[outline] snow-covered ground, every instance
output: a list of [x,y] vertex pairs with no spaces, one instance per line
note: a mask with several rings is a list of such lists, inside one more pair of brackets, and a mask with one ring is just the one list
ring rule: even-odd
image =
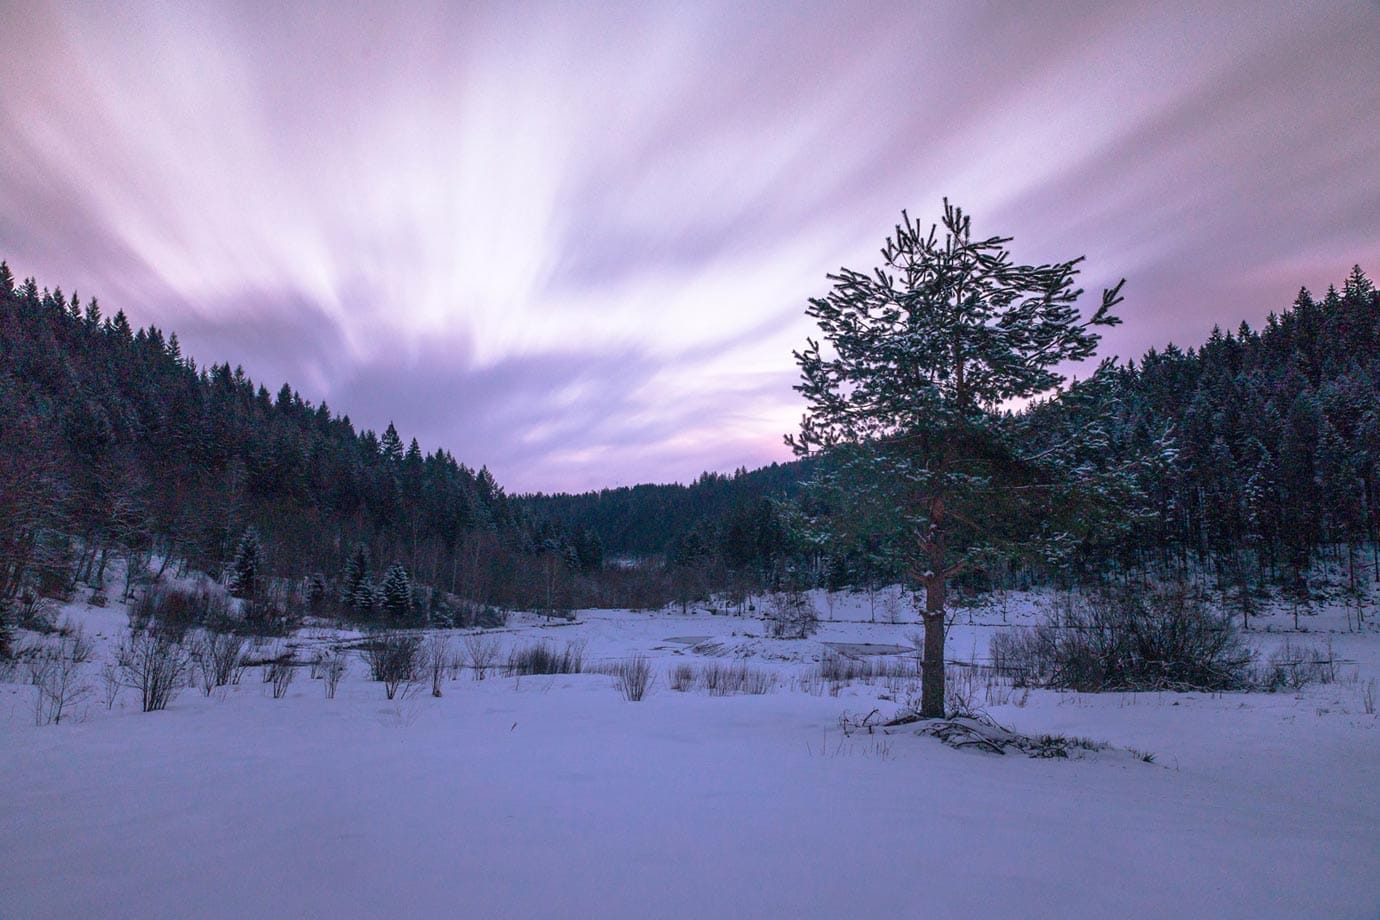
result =
[[[1093,694],[1035,691],[986,706],[996,720],[1025,732],[1087,737],[1155,754],[1152,764],[1115,749],[1074,760],[1039,760],[955,750],[909,731],[843,734],[839,717],[898,708],[896,687],[856,682],[837,691],[810,676],[830,643],[909,646],[917,625],[873,623],[867,598],[839,596],[814,639],[764,640],[760,621],[727,616],[585,611],[572,626],[518,614],[499,635],[505,643],[586,641],[586,668],[645,653],[657,678],[643,702],[626,702],[607,674],[447,680],[441,699],[423,691],[390,703],[356,657],[334,700],[303,671],[280,701],[255,674],[209,697],[185,689],[166,712],[144,714],[129,689],[107,710],[97,693],[60,725],[34,726],[33,689],[14,674],[0,691],[0,918],[747,917],[1054,917],[1375,918],[1380,911],[1380,726],[1364,709],[1366,682],[1380,676],[1380,632],[1348,633],[1340,608],[1307,618],[1308,642],[1331,642],[1343,679],[1290,694]],[[738,663],[777,676],[770,693],[721,697],[671,690],[667,673],[675,663]],[[1037,619],[1039,598],[1016,597],[959,619],[948,640],[952,659],[982,658],[994,630]],[[73,605],[65,613],[99,638],[97,660],[126,626],[123,609]],[[1283,630],[1293,619],[1279,612],[1257,626]],[[330,634],[313,629],[298,638],[304,649]],[[1259,632],[1252,641],[1279,643],[1284,634]]]

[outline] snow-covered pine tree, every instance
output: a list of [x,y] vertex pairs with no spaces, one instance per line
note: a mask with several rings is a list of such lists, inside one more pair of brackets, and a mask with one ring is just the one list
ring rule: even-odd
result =
[[[354,551],[347,561],[341,580],[340,589],[340,600],[342,604],[353,607],[358,605],[358,593],[362,582],[368,581],[370,562],[368,549],[363,542],[357,544]],[[372,606],[372,602],[365,607]]]
[[391,420],[380,442],[380,452],[385,459],[394,465],[401,464],[404,456],[404,449],[399,434]]
[[822,483],[837,491],[846,514],[871,514],[891,531],[890,545],[909,581],[925,589],[922,716],[944,716],[944,627],[948,581],[1002,546],[1032,542],[1043,496],[1039,461],[1011,432],[1000,406],[1056,390],[1066,379],[1055,368],[1093,355],[1100,337],[1094,327],[1113,325],[1121,284],[1103,293],[1101,306],[1085,320],[1074,305],[1082,292],[1074,287],[1079,260],[1045,265],[1013,265],[1005,238],[973,239],[969,217],[945,200],[941,238],[935,226],[924,232],[905,215],[882,249],[883,266],[868,274],[844,268],[828,278],[834,284],[827,297],[812,299],[806,313],[818,322],[829,350],[813,339],[795,356],[803,377],[797,388],[809,403],[798,435],[786,438],[799,456],[826,453],[833,461]]
[[366,573],[357,582],[351,597],[350,604],[362,613],[368,613],[379,605],[381,593],[371,577]]
[[308,602],[313,611],[319,611],[324,603],[327,593],[327,589],[325,577],[322,573],[317,572],[312,574],[308,579],[306,589]]
[[412,603],[410,578],[401,563],[394,562],[386,572],[382,584],[383,605],[389,616],[395,619],[403,619],[410,613]]
[[1290,406],[1279,451],[1278,473],[1281,501],[1284,557],[1287,568],[1286,587],[1297,599],[1305,599],[1308,594],[1308,578],[1313,554],[1321,541],[1322,515],[1318,512],[1325,504],[1320,487],[1322,481],[1317,466],[1317,446],[1321,441],[1325,418],[1313,390],[1304,387]]
[[240,598],[253,598],[258,594],[261,586],[263,555],[262,545],[256,530],[251,526],[246,528],[238,544],[230,573],[230,589],[233,596]]

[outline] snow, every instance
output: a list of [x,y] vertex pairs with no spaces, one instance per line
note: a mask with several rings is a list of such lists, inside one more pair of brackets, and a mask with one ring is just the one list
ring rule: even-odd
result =
[[[1380,911],[1380,727],[1360,702],[1365,682],[1380,675],[1380,632],[1347,633],[1338,609],[1309,618],[1310,642],[1331,641],[1345,672],[1340,682],[1281,694],[1080,694],[1037,691],[987,711],[1017,731],[1087,737],[1155,754],[1151,764],[1114,750],[1074,760],[1040,760],[956,750],[910,732],[843,735],[839,716],[896,709],[884,685],[855,683],[834,694],[803,679],[833,642],[908,647],[917,624],[872,624],[866,599],[842,597],[814,639],[765,640],[760,622],[725,615],[583,611],[572,626],[518,614],[500,635],[505,643],[586,641],[586,668],[642,653],[654,660],[658,682],[642,703],[626,703],[605,674],[449,680],[440,699],[423,692],[390,703],[356,658],[334,701],[303,670],[281,701],[255,675],[208,698],[186,689],[165,713],[144,714],[128,689],[109,712],[94,698],[63,725],[34,726],[31,689],[14,676],[0,688],[0,917],[631,917],[1068,916],[1374,918]],[[737,660],[779,676],[771,693],[722,697],[670,690],[665,675],[671,663]],[[980,657],[993,630],[1038,617],[1039,596],[1016,596],[954,625],[948,654]],[[107,651],[125,625],[123,608],[68,608]],[[1262,624],[1281,629],[1293,620],[1280,612]],[[322,642],[331,633],[315,628],[300,643]]]

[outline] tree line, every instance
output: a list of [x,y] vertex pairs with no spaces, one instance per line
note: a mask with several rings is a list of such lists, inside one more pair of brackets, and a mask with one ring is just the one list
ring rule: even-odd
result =
[[338,582],[362,557],[370,570],[363,576],[382,586],[395,562],[417,583],[477,605],[538,608],[569,598],[575,578],[602,567],[602,548],[594,535],[535,520],[510,498],[486,468],[472,469],[441,448],[424,454],[415,438],[406,444],[391,422],[383,433],[356,430],[349,417],[305,400],[287,383],[274,394],[228,363],[200,366],[156,326],[134,330],[122,310],[106,317],[97,300],[40,288],[32,277],[17,284],[7,264],[0,267],[0,603],[29,591],[47,595],[69,593],[80,583],[103,584],[109,560],[124,558],[131,572],[155,558],[158,570],[194,569],[230,580],[248,532],[263,542],[254,559],[267,586],[274,578],[305,586],[302,592],[339,598]]
[[[416,585],[475,606],[560,610],[587,605],[648,606],[783,586],[872,586],[908,578],[894,534],[867,515],[865,493],[831,491],[843,462],[826,454],[729,474],[706,473],[690,485],[644,485],[571,495],[508,496],[487,469],[467,467],[442,448],[426,454],[391,425],[382,433],[356,430],[349,417],[306,401],[287,383],[275,395],[227,363],[200,366],[156,327],[134,330],[122,311],[105,317],[98,302],[20,282],[0,263],[0,601],[15,599],[27,585],[45,593],[70,592],[79,582],[102,583],[108,561],[117,558],[204,571],[231,581],[248,531],[254,532],[264,585],[281,578],[354,613],[398,608],[398,567]],[[1058,530],[1058,545],[1040,541],[1037,553],[988,554],[953,579],[958,590],[1040,580],[1098,580],[1149,570],[1215,580],[1249,607],[1260,587],[1281,586],[1303,598],[1318,561],[1340,564],[1353,585],[1380,574],[1380,294],[1359,267],[1319,299],[1306,290],[1260,329],[1215,330],[1200,348],[1155,348],[1136,361],[1104,364],[1095,374],[1004,418],[1005,430],[1041,456],[1058,456],[1065,470],[1099,470],[1077,490],[1052,494],[1019,529]],[[392,606],[384,607],[384,582],[392,583]]]
[[[1213,582],[1249,609],[1262,588],[1282,588],[1306,599],[1319,562],[1339,564],[1350,587],[1380,575],[1380,294],[1359,266],[1319,299],[1306,290],[1257,330],[1244,322],[1232,331],[1217,329],[1196,349],[1170,344],[1123,363],[1106,362],[1094,373],[1018,411],[1004,412],[1004,425],[1036,453],[1059,457],[1068,469],[1098,470],[1101,475],[1042,507],[1024,527],[1060,531],[1059,546],[1040,545],[1038,553],[1007,552],[966,569],[955,580],[960,591],[1041,581],[1090,582],[1146,571]],[[769,585],[785,577],[834,588],[861,587],[905,579],[893,535],[872,524],[857,489],[841,495],[824,487],[841,462],[824,455],[727,475],[706,474],[690,485],[644,485],[572,495],[521,496],[518,500],[535,515],[596,534],[610,556],[652,556],[708,576],[699,580],[724,585],[745,574]],[[852,520],[818,523],[843,504],[853,508]]]
[[[1097,420],[1077,448],[1078,462],[1126,469],[1129,500],[1122,505],[1119,524],[1089,538],[1078,549],[1076,565],[1089,574],[1150,568],[1193,578],[1205,577],[1236,591],[1246,605],[1257,587],[1273,584],[1306,599],[1310,575],[1321,561],[1341,566],[1349,588],[1380,574],[1376,564],[1380,501],[1380,295],[1358,265],[1338,290],[1331,286],[1320,300],[1305,289],[1279,314],[1271,313],[1258,331],[1243,322],[1234,332],[1215,329],[1201,348],[1183,350],[1172,345],[1149,351],[1140,361],[1105,367],[1095,377],[1029,409],[1026,429],[1047,444],[1058,443]],[[1128,469],[1130,457],[1144,461]]]

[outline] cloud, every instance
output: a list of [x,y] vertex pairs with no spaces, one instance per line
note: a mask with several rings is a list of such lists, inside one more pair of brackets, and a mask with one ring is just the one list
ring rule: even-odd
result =
[[1172,337],[1185,344],[1287,304],[1300,284],[1321,288],[1359,261],[1375,274],[1380,258],[1380,136],[1369,127],[1380,100],[1374,5],[1141,4],[1018,7],[848,4],[534,5],[361,4],[306,8],[245,3],[159,5],[10,3],[0,7],[0,253],[15,269],[172,331],[201,362],[230,360],[273,389],[284,379],[370,428],[388,423],[494,471],[512,489],[552,489],[678,477],[786,457],[780,438],[799,418],[791,352],[811,331],[802,309],[839,265],[868,268],[902,208],[928,223],[946,194],[972,212],[976,230],[1014,236],[1016,258],[1039,262],[1087,254],[1085,285],[1092,290],[1127,275],[1126,322],[1105,343],[1127,358]]

